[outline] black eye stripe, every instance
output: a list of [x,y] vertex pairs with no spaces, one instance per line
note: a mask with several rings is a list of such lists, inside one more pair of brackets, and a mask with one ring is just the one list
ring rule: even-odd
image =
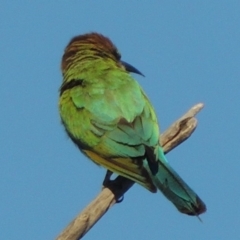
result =
[[67,82],[63,83],[60,89],[60,96],[62,95],[64,91],[71,89],[77,86],[83,86],[83,80],[81,79],[73,79]]

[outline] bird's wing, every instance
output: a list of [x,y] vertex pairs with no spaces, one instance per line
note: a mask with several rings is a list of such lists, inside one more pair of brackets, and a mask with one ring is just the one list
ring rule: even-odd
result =
[[[71,101],[74,106],[71,107],[72,113],[71,127],[70,136],[83,152],[96,163],[105,167],[111,171],[135,181],[142,185],[154,193],[156,189],[149,175],[149,174],[143,166],[143,160],[145,157],[145,145],[152,147],[158,145],[159,132],[157,120],[153,109],[148,100],[139,87],[136,94],[134,90],[128,97],[128,91],[124,95],[120,90],[104,92],[103,95],[92,95],[88,93],[80,94],[81,90],[77,89],[71,93]],[[92,101],[92,97],[98,98]],[[108,100],[112,97],[112,101]]]
[[90,150],[82,150],[83,153],[91,159],[97,164],[102,166],[113,172],[129,179],[133,181],[138,183],[147,189],[152,192],[156,192],[157,190],[150,177],[148,172],[147,171],[143,166],[142,161],[138,159],[128,158],[125,157],[123,158],[118,157],[118,158],[111,157],[111,158],[102,157],[102,156]]

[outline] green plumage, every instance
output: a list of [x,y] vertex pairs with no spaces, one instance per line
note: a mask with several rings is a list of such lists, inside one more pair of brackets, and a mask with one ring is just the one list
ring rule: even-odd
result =
[[159,129],[156,115],[152,106],[139,84],[132,77],[129,72],[141,73],[139,71],[127,63],[121,62],[119,53],[116,48],[109,39],[99,34],[93,33],[76,37],[72,39],[66,48],[62,61],[63,83],[60,90],[59,108],[62,121],[68,134],[81,151],[96,163],[103,166],[109,170],[135,181],[151,191],[155,192],[157,188],[182,212],[191,215],[198,215],[206,210],[204,203],[198,197],[169,165],[159,144]]

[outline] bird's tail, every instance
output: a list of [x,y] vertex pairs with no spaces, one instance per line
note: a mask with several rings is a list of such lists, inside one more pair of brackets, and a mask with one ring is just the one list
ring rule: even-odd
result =
[[157,166],[154,164],[150,161],[144,163],[145,167],[147,167],[150,174],[154,183],[159,190],[176,206],[179,211],[186,214],[191,215],[197,216],[206,211],[206,206],[202,200],[199,197],[183,180],[173,169],[169,164],[160,146],[157,155],[156,153],[158,159]]

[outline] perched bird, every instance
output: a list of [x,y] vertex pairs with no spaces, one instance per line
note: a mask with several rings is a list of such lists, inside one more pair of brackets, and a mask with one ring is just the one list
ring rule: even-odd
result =
[[139,74],[142,73],[126,62],[121,61],[121,55],[109,38],[97,33],[90,33],[74,37],[69,43],[65,49],[62,59],[61,68],[63,77],[63,81],[60,90],[59,109],[62,122],[69,136],[82,152],[95,163],[104,167],[110,171],[118,174],[134,181],[140,184],[152,192],[156,192],[158,188],[177,208],[181,212],[189,215],[193,215],[197,216],[206,211],[206,206],[198,196],[181,178],[172,168],[164,155],[163,150],[159,143],[159,127],[155,111],[148,98],[138,83],[130,74],[131,72]]

